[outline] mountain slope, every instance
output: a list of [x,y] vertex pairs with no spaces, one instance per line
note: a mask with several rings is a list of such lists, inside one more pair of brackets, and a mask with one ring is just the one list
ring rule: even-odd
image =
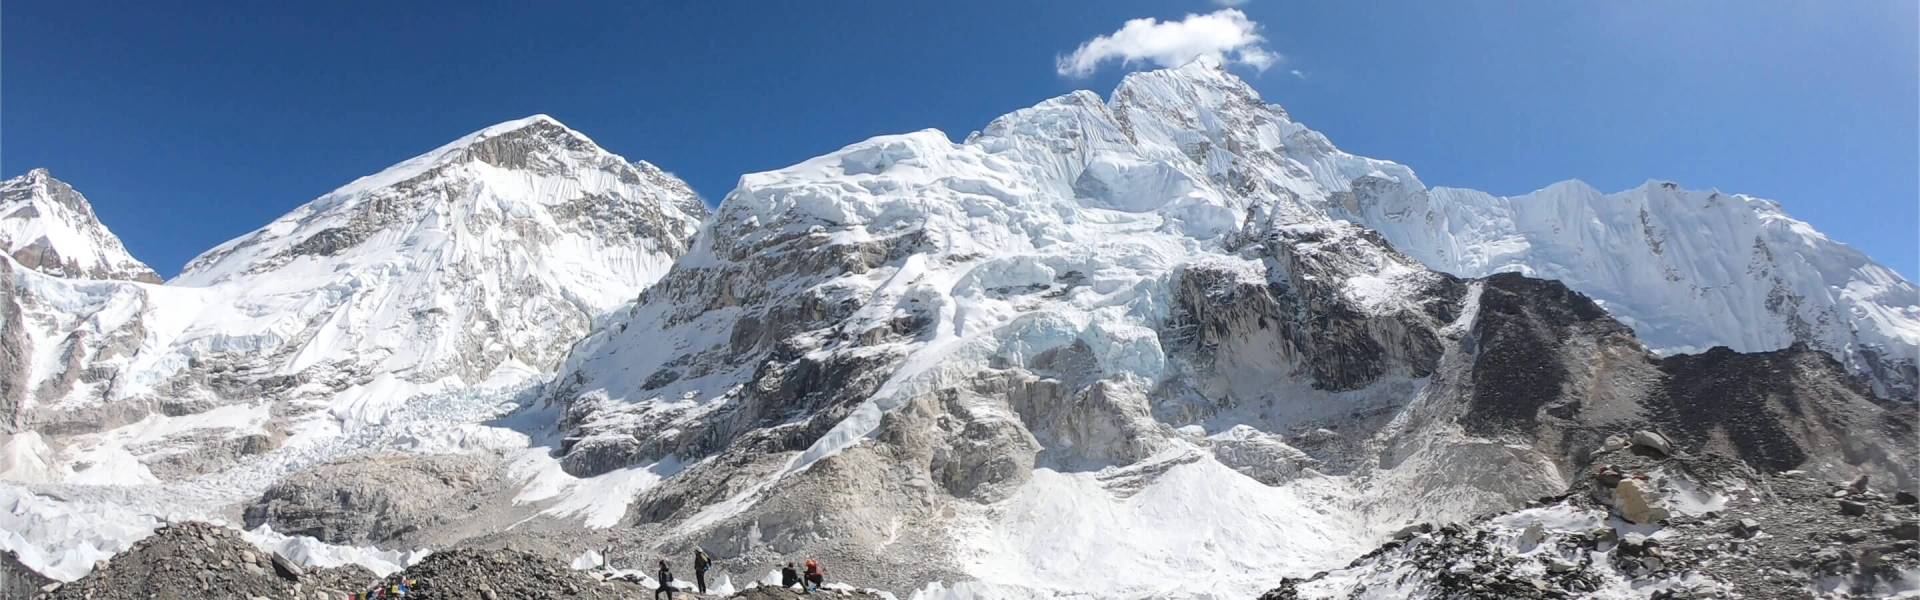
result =
[[382,420],[419,394],[483,386],[517,385],[548,373],[596,317],[648,286],[687,245],[704,210],[687,185],[644,163],[629,163],[547,117],[537,116],[491,127],[325,195],[261,229],[201,255],[167,286],[53,279],[13,266],[3,299],[8,351],[21,358],[4,382],[14,458],[12,477],[69,482],[174,479],[214,471],[303,435],[320,439]]
[[[875,138],[782,170],[745,176],[669,274],[575,348],[548,396],[561,412],[563,464],[577,476],[653,472],[629,510],[636,541],[668,555],[697,545],[726,559],[761,565],[797,556],[826,556],[854,581],[906,590],[930,581],[970,581],[958,592],[1012,598],[1084,592],[1102,597],[1253,596],[1264,578],[1338,566],[1410,520],[1463,519],[1560,492],[1604,436],[1626,426],[1667,430],[1687,448],[1726,451],[1771,469],[1802,467],[1841,477],[1866,471],[1891,482],[1910,458],[1914,429],[1827,355],[1794,345],[1770,357],[1657,357],[1577,286],[1505,274],[1465,280],[1428,265],[1387,236],[1338,217],[1359,180],[1416,181],[1404,166],[1343,154],[1207,60],[1179,69],[1129,75],[1108,101],[1081,91],[1004,116],[958,144],[936,130]],[[1788,375],[1753,383],[1752,362]],[[1709,416],[1738,408],[1747,417],[1718,424]],[[1723,396],[1696,390],[1731,384]]]
[[88,279],[107,279],[160,283],[160,278],[151,268],[131,256],[118,238],[97,219],[85,198],[66,183],[52,177],[46,169],[36,169],[0,183],[0,250],[25,267],[60,277]]
[[1478,191],[1443,188],[1421,190],[1417,181],[1361,178],[1332,211],[1380,231],[1395,244],[1436,269],[1471,278],[1509,271],[1560,280],[1600,301],[1659,353],[1698,353],[1719,345],[1746,352],[1776,350],[1799,342],[1827,352],[1867,379],[1880,396],[1911,401],[1916,390],[1915,354],[1920,348],[1920,291],[1892,271],[1785,214],[1777,203],[1743,195],[1684,190],[1674,183],[1652,182],[1620,193],[1604,194],[1578,181],[1563,182],[1523,196],[1498,198]]

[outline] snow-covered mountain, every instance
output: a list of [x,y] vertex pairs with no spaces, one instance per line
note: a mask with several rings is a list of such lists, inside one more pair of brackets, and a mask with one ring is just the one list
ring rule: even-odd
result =
[[1827,352],[1867,379],[1881,397],[1914,400],[1915,358],[1920,349],[1920,291],[1893,271],[1787,215],[1776,202],[1743,195],[1681,189],[1676,183],[1651,181],[1635,189],[1606,195],[1578,181],[1562,182],[1520,197],[1496,197],[1478,191],[1446,188],[1422,189],[1409,173],[1398,177],[1362,177],[1338,198],[1331,212],[1378,230],[1396,245],[1435,269],[1470,278],[1508,271],[1560,281],[1598,300],[1660,354],[1699,353],[1719,345],[1745,352],[1771,351],[1799,342]]
[[399,562],[412,547],[507,543],[570,555],[609,548],[620,565],[703,547],[744,582],[795,556],[825,557],[835,578],[939,598],[1102,597],[1253,597],[1279,581],[1347,564],[1411,522],[1464,520],[1566,491],[1612,433],[1658,429],[1682,452],[1727,454],[1768,473],[1791,470],[1911,488],[1915,422],[1892,398],[1913,389],[1914,287],[1759,200],[1652,188],[1606,197],[1567,183],[1516,199],[1424,187],[1405,166],[1343,153],[1209,59],[1182,68],[1132,74],[1107,98],[1078,91],[1002,117],[958,143],[937,130],[877,137],[778,171],[745,175],[710,218],[687,187],[646,163],[628,163],[544,116],[497,125],[351,184],[196,259],[168,285],[62,279],[0,261],[0,349],[20,358],[0,367],[8,428],[0,476],[36,486],[1,486],[0,548],[29,549],[24,563],[70,579],[164,513],[241,515],[261,542]]
[[46,169],[36,168],[25,174],[0,183],[0,248],[22,266],[55,276],[70,278],[122,280],[159,283],[161,278],[149,267],[129,254],[120,240],[99,221],[86,199],[69,185],[52,177]]
[[420,394],[519,384],[546,376],[599,315],[632,298],[661,275],[688,244],[706,210],[690,187],[649,164],[628,162],[545,115],[495,125],[336,190],[255,231],[205,253],[165,286],[116,281],[56,278],[6,262],[0,336],[13,360],[0,373],[8,421],[6,477],[20,482],[131,483],[192,478],[292,442],[323,439],[379,422]]
[[[1016,597],[1085,593],[1100,597],[1254,596],[1269,579],[1342,565],[1408,521],[1459,520],[1561,492],[1606,435],[1628,427],[1661,429],[1686,451],[1719,451],[1773,470],[1800,468],[1837,478],[1863,472],[1910,487],[1913,428],[1836,361],[1859,349],[1788,336],[1745,339],[1765,352],[1660,356],[1581,290],[1604,292],[1646,271],[1688,278],[1730,260],[1746,268],[1754,236],[1728,243],[1678,223],[1748,223],[1737,216],[1678,217],[1700,208],[1678,194],[1647,197],[1666,216],[1653,258],[1695,265],[1668,270],[1627,248],[1591,277],[1576,269],[1612,242],[1598,233],[1548,237],[1555,222],[1488,197],[1423,189],[1407,167],[1342,153],[1210,60],[1126,77],[1109,100],[1080,91],[1004,116],[958,144],[936,130],[875,138],[779,171],[744,176],[669,274],[575,348],[548,397],[562,408],[564,466],[576,476],[648,474],[628,515],[647,544],[668,555],[695,546],[750,565],[823,554],[870,582],[909,588],[931,580],[968,581],[955,596]],[[1726,344],[1723,328],[1679,328],[1756,299],[1779,316],[1821,302],[1879,302],[1856,326],[1891,328],[1873,343],[1899,343],[1914,321],[1912,286],[1803,227],[1753,217],[1741,236],[1772,226],[1766,244],[1805,242],[1812,259],[1782,256],[1751,271],[1781,286],[1723,291],[1722,302],[1606,303],[1670,352]],[[1380,200],[1418,197],[1457,226]],[[1469,231],[1435,242],[1407,223],[1436,223],[1435,231]],[[1859,278],[1850,297],[1818,277]],[[1598,198],[1566,201],[1567,220]],[[1691,285],[1727,287],[1703,275]]]

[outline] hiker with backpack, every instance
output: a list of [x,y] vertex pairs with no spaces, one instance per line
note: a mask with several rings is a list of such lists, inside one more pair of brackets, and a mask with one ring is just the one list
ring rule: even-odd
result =
[[672,585],[673,577],[665,560],[659,560],[658,587],[654,595],[655,600],[659,600],[661,594],[665,592],[667,600],[672,600],[674,591]]
[[805,579],[806,583],[805,590],[808,593],[818,590],[823,583],[824,579],[824,570],[816,560],[811,558],[806,561],[806,568]]
[[711,563],[710,557],[705,553],[703,549],[696,548],[693,566],[696,576],[697,588],[700,594],[707,594],[706,574],[710,567]]

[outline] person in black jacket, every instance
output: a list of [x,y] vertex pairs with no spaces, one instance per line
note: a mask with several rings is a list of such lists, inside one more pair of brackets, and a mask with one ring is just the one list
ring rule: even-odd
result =
[[668,600],[672,600],[674,591],[671,585],[673,581],[673,577],[665,560],[659,560],[658,587],[654,595],[655,600],[658,600],[661,594],[665,593]]
[[785,566],[781,573],[782,588],[791,588],[801,583],[801,578],[793,563],[789,562]]
[[694,567],[696,578],[697,588],[700,594],[707,594],[706,574],[710,567],[711,563],[710,557],[701,549],[697,548],[694,557]]

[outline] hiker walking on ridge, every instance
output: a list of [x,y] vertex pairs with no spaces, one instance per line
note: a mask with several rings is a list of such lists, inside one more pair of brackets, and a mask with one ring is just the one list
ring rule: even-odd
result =
[[702,549],[696,548],[693,565],[696,576],[697,588],[700,594],[707,594],[706,574],[711,564],[711,559]]
[[665,560],[659,560],[658,587],[654,595],[655,600],[659,600],[660,594],[665,593],[668,600],[672,600],[674,591],[672,585],[673,577]]
[[787,562],[781,573],[781,588],[790,589],[802,583],[801,578],[793,563]]
[[824,579],[824,570],[816,560],[811,558],[806,561],[806,569],[805,578],[806,582],[805,591],[809,593],[818,590],[823,583]]

